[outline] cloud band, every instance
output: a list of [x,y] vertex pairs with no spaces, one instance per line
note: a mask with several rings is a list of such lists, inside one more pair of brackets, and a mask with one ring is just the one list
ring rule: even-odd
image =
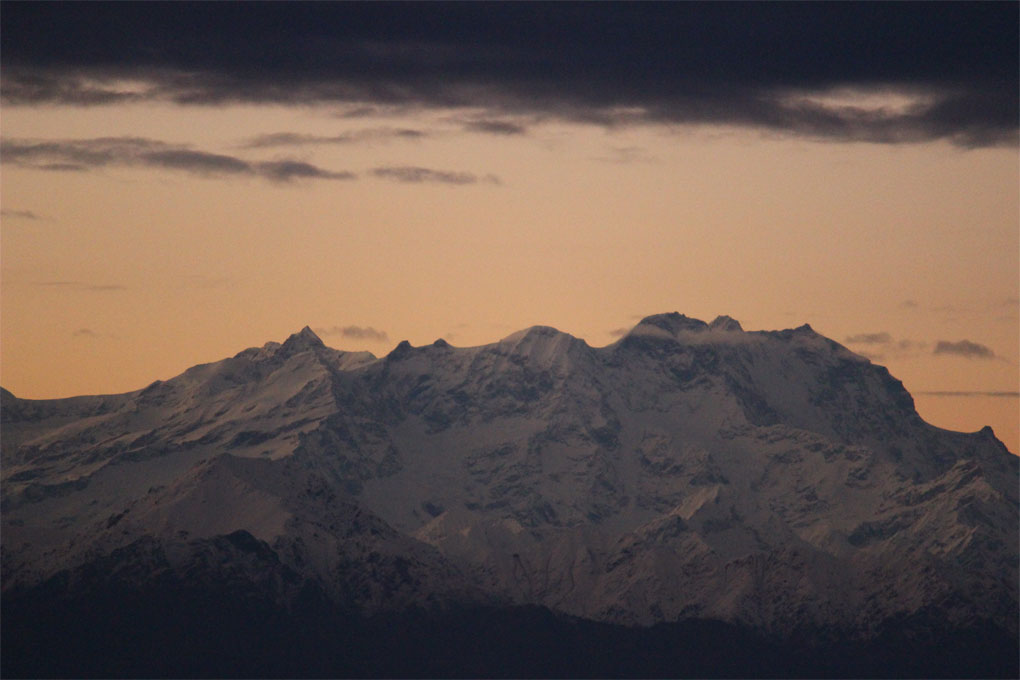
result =
[[[908,143],[944,139],[962,146],[1013,145],[1018,130],[1018,3],[748,3],[608,3],[552,5],[473,3],[391,5],[387,3],[311,3],[304,5],[210,3],[206,5],[93,3],[70,10],[58,3],[12,3],[5,8],[0,40],[4,65],[2,96],[6,105],[105,105],[157,100],[187,105],[214,105],[237,102],[307,103],[338,102],[372,106],[480,107],[493,113],[472,126],[476,131],[517,135],[521,130],[501,117],[521,113],[608,124],[644,122],[732,125],[838,141]],[[880,99],[876,106],[832,96],[841,92],[865,93]],[[907,101],[905,105],[889,103],[887,94]]]

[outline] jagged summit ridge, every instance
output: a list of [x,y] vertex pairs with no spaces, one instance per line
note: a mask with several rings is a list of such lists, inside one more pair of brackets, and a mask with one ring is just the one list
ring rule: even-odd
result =
[[[711,323],[676,312],[670,312],[645,316],[623,336],[683,339],[701,342],[712,342],[707,338],[697,338],[690,335],[711,331],[730,333],[744,333],[743,328],[739,321],[727,315],[719,315]],[[494,343],[480,347],[496,346],[517,347],[554,344],[561,349],[573,346],[591,347],[584,340],[549,325],[536,325],[515,331]],[[302,350],[326,346],[310,327],[306,326],[299,331],[290,335],[282,345],[287,347],[287,351]],[[388,355],[396,358],[404,356],[407,352],[420,349],[406,340],[401,340]],[[780,333],[785,334],[804,333],[815,334],[810,325],[804,324],[798,328],[781,331],[761,331],[757,333]],[[457,349],[477,349],[455,347],[441,337],[427,346]],[[282,343],[268,342],[264,348],[273,349],[280,347]]]

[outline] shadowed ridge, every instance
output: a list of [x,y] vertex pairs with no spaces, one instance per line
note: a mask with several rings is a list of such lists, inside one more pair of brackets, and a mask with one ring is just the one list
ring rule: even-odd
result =
[[408,340],[402,340],[398,345],[385,356],[384,359],[389,360],[398,360],[409,356],[415,348],[412,346]]
[[0,422],[11,422],[16,421],[21,417],[19,405],[21,400],[8,390],[4,388],[0,387]]

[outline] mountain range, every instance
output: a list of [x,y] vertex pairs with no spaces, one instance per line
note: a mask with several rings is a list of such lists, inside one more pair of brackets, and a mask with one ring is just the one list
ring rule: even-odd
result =
[[904,386],[882,367],[805,327],[748,332],[726,315],[708,323],[671,312],[647,317],[614,344],[600,348],[549,327],[535,326],[479,348],[401,343],[385,357],[330,349],[309,329],[127,394],[32,401],[1,393],[3,676],[105,675],[699,676],[1018,676],[1018,461],[987,427],[976,433],[950,432],[923,422]]

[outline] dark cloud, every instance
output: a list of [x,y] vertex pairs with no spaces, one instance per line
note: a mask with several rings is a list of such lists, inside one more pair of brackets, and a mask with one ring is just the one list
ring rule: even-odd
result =
[[4,218],[13,219],[40,220],[47,219],[29,210],[14,210],[2,209],[0,212],[0,217]]
[[244,144],[244,148],[263,148],[285,146],[329,145],[338,145],[367,142],[386,141],[395,139],[416,140],[428,136],[427,132],[421,130],[405,128],[373,128],[361,130],[346,132],[335,135],[315,135],[303,133],[284,132],[261,135],[250,140]]
[[[473,184],[479,182],[479,177],[471,173],[461,172],[444,171],[412,166],[399,166],[397,167],[382,167],[373,169],[372,174],[377,177],[408,183],[441,183],[457,185]],[[498,179],[493,176],[489,175],[482,179],[489,182],[498,183]]]
[[881,332],[877,333],[866,333],[849,336],[844,341],[849,344],[888,344],[892,342],[892,336],[886,332]]
[[317,328],[312,330],[318,335],[338,335],[349,338],[381,342],[388,341],[388,334],[372,327],[361,327],[352,325],[350,326],[334,326],[326,328]]
[[355,175],[348,172],[331,172],[302,161],[282,160],[267,162],[252,162],[233,156],[192,149],[151,139],[134,137],[116,137],[72,140],[46,140],[0,139],[0,154],[6,164],[45,170],[78,171],[114,165],[124,165],[177,170],[205,176],[255,176],[279,182],[285,182],[297,179],[325,179],[340,180],[355,179]]
[[631,329],[622,327],[615,329],[611,330],[608,332],[611,337],[621,337],[626,335]]
[[963,340],[956,342],[939,340],[935,347],[933,353],[937,355],[955,355],[970,358],[989,359],[993,359],[997,358],[993,350],[984,345],[967,340]]
[[920,395],[935,396],[962,397],[998,397],[1015,398],[1020,397],[1020,392],[1014,391],[1003,391],[999,392],[993,391],[927,391],[925,392],[919,392]]
[[[350,112],[413,107],[470,107],[487,111],[482,121],[500,121],[521,114],[612,124],[650,122],[734,125],[828,140],[906,143],[945,139],[963,147],[1016,144],[1020,109],[1018,90],[1018,2],[994,3],[306,3],[6,3],[0,31],[0,55],[4,64],[1,94],[6,105],[103,105],[155,99],[197,105],[249,102],[340,104]],[[510,126],[489,125],[488,132],[511,132]],[[847,98],[846,93],[866,93],[877,99]]]

